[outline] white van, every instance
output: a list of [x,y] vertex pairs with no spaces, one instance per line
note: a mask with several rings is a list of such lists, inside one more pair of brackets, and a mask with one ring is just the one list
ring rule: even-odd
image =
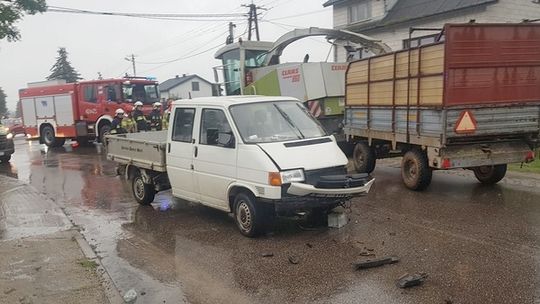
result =
[[181,100],[174,102],[171,112],[168,131],[116,135],[107,137],[108,158],[119,163],[121,172],[131,180],[134,197],[140,204],[151,204],[156,192],[171,188],[174,196],[232,213],[241,233],[251,237],[263,232],[271,225],[276,214],[290,214],[301,211],[325,213],[353,197],[367,194],[374,180],[366,174],[347,174],[346,165],[348,160],[336,144],[334,137],[328,134],[297,99],[287,97],[231,96]]

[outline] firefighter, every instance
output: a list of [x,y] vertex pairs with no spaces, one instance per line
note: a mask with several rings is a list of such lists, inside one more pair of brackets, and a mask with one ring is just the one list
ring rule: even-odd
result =
[[142,110],[143,103],[139,101],[138,101],[134,103],[134,109],[132,114],[136,125],[137,131],[138,132],[142,131],[146,131],[148,130],[147,121]]
[[127,114],[122,121],[122,122],[121,126],[129,133],[133,133],[136,131],[135,128],[135,123],[132,117],[132,115],[131,111],[129,112],[127,112]]
[[164,111],[164,114],[162,120],[162,126],[163,130],[167,130],[168,128],[169,122],[170,112],[168,109]]
[[156,101],[153,105],[153,109],[150,114],[149,116],[150,124],[150,130],[154,131],[158,131],[162,130],[162,122],[161,107],[161,103]]
[[126,129],[122,127],[122,123],[125,113],[123,109],[120,108],[115,111],[115,116],[112,121],[110,134],[120,134],[127,133]]

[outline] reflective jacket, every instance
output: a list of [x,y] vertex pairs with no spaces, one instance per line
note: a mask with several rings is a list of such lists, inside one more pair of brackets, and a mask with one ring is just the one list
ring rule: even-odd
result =
[[138,133],[140,131],[147,131],[147,121],[142,111],[137,109],[135,109],[132,113],[134,121],[135,121]]
[[162,130],[162,118],[160,110],[156,109],[152,110],[152,111],[149,116],[150,124],[150,129],[154,131],[157,131]]

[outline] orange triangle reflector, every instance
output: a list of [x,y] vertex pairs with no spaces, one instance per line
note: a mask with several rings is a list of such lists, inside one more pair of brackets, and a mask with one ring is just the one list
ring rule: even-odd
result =
[[461,112],[460,117],[459,117],[455,126],[455,133],[461,134],[464,133],[474,133],[476,130],[477,126],[477,122],[473,114],[468,110],[466,110]]

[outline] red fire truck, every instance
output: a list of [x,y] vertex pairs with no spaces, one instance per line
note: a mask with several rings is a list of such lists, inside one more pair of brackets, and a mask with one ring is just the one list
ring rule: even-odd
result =
[[153,79],[137,77],[126,78],[83,81],[75,83],[67,83],[58,81],[33,83],[28,84],[28,88],[19,90],[24,127],[29,138],[39,138],[41,142],[51,147],[63,145],[66,139],[75,139],[80,142],[85,142],[95,139],[102,140],[104,135],[109,132],[112,120],[116,109],[120,108],[131,112],[134,102],[139,101],[144,102],[143,111],[146,115],[152,110],[152,103],[159,101],[158,83]]

